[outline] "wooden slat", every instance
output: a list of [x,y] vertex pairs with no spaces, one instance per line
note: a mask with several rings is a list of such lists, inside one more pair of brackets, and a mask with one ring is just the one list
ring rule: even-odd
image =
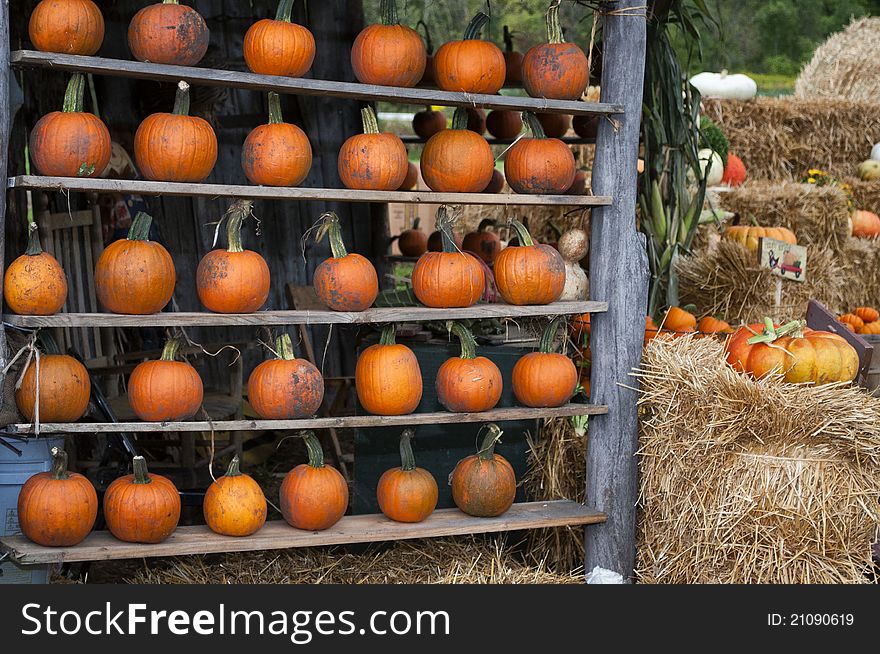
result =
[[533,195],[477,193],[436,193],[428,191],[373,191],[333,188],[268,187],[262,186],[215,184],[200,184],[113,179],[53,177],[23,175],[7,179],[8,188],[29,189],[45,189],[68,192],[72,191],[106,193],[124,193],[151,196],[197,196],[213,198],[226,197],[261,199],[301,200],[383,203],[393,202],[410,203],[533,206],[597,206],[610,205],[613,198],[587,195]]
[[381,514],[346,516],[330,529],[318,532],[298,530],[281,521],[271,521],[252,536],[240,538],[217,535],[204,526],[179,527],[164,543],[148,545],[121,542],[105,531],[94,532],[77,546],[53,548],[36,545],[22,536],[8,536],[0,538],[0,547],[19,563],[30,564],[158,557],[362,543],[564,526],[595,524],[605,521],[604,515],[590,508],[568,500],[514,504],[504,515],[493,518],[477,518],[469,516],[456,509],[440,509],[421,523],[396,523]]
[[500,303],[480,304],[465,308],[435,309],[424,307],[403,307],[375,308],[360,312],[345,312],[304,310],[294,311],[263,311],[250,314],[219,314],[203,312],[164,312],[143,316],[102,313],[61,313],[49,316],[4,315],[3,320],[9,324],[21,327],[91,327],[205,326],[248,325],[255,326],[309,324],[356,324],[471,319],[531,317],[549,315],[565,315],[603,312],[607,307],[607,302],[583,301],[569,301],[535,306],[516,306]]
[[[607,407],[601,405],[579,404],[568,404],[560,407],[550,408],[511,407],[494,409],[486,412],[472,413],[431,412],[392,416],[377,416],[369,415],[307,418],[291,420],[248,420],[168,422],[66,423],[40,423],[40,434],[89,434],[127,432],[152,432],[237,431],[250,431],[359,428],[398,426],[424,424],[449,424],[527,420],[584,415],[601,415],[607,413]],[[6,426],[9,433],[28,434],[35,432],[31,423],[19,423]]]
[[[594,144],[595,138],[567,137],[562,137],[560,140],[567,144],[571,145]],[[515,139],[509,138],[495,138],[487,135],[486,140],[490,145],[511,145]],[[399,138],[406,144],[418,144],[425,143],[426,139],[420,137],[415,135],[403,135]]]
[[461,106],[477,106],[492,109],[526,110],[546,113],[583,114],[614,114],[623,111],[620,105],[575,101],[550,100],[542,98],[461,93],[422,88],[402,88],[323,80],[262,75],[242,71],[199,68],[43,52],[23,50],[10,53],[12,65],[51,68],[61,70],[86,72],[95,74],[171,82],[184,80],[192,84],[207,86],[221,86],[291,94],[382,101],[426,105]]

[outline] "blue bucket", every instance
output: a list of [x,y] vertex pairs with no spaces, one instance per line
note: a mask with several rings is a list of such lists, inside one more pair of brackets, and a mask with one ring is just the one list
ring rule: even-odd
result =
[[[63,438],[33,438],[26,440],[14,440],[6,438],[6,442],[21,452],[21,455],[0,444],[0,524],[0,536],[16,535],[21,533],[18,520],[17,503],[20,490],[24,483],[34,474],[51,470],[51,450],[55,447],[63,447]],[[40,565],[20,566],[6,559],[0,565],[0,584],[48,584],[50,565]]]

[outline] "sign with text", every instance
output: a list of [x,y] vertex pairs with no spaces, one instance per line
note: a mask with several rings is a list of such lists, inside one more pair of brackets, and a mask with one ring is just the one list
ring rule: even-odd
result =
[[795,245],[769,238],[760,238],[758,247],[759,263],[762,267],[769,268],[773,274],[783,278],[801,282],[806,280],[807,249],[805,246]]

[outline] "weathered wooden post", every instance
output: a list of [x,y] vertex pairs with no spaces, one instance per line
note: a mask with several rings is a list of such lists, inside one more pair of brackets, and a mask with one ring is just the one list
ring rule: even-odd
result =
[[585,529],[585,563],[587,573],[596,565],[613,570],[630,579],[634,568],[637,485],[638,470],[635,455],[638,429],[636,381],[627,375],[640,363],[648,287],[648,266],[644,237],[636,231],[637,164],[642,103],[646,36],[644,0],[623,0],[605,4],[603,71],[601,83],[601,101],[624,105],[626,114],[600,120],[592,181],[593,194],[613,196],[612,206],[593,208],[591,228],[590,299],[608,302],[608,311],[592,317],[591,403],[608,404],[608,414],[590,418],[587,457],[586,503],[608,515],[607,523]]
[[[6,183],[9,143],[11,127],[10,82],[11,73],[10,64],[9,5],[9,0],[0,0],[0,191],[0,249],[0,280],[2,280],[5,269],[5,244],[7,197]],[[0,388],[3,384],[4,376],[2,372],[7,360],[5,331],[0,324]],[[0,294],[0,315],[2,315],[3,301],[2,294]]]

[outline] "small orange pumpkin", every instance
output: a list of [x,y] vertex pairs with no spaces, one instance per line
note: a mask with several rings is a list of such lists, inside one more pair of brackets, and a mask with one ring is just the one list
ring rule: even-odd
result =
[[569,327],[572,338],[580,345],[584,341],[585,337],[589,336],[591,332],[590,313],[585,313],[574,316]]
[[314,273],[314,288],[320,300],[332,310],[339,311],[363,311],[372,305],[379,293],[377,273],[372,263],[360,254],[347,252],[342,237],[338,216],[333,212],[327,212],[322,217],[323,223],[316,236],[316,241],[322,240],[324,235],[328,235],[332,256],[319,264]]
[[733,333],[734,330],[729,323],[711,316],[704,316],[699,322],[696,327],[697,331],[705,333]]
[[559,326],[564,320],[558,317],[549,324],[542,335],[538,351],[527,354],[519,359],[514,366],[512,373],[512,387],[514,394],[520,403],[526,406],[536,408],[561,406],[568,402],[575,392],[578,381],[578,374],[575,366],[571,359],[565,355],[553,352],[553,348]]
[[322,405],[324,394],[324,380],[318,369],[308,360],[295,358],[292,344],[289,334],[284,333],[276,339],[276,358],[264,361],[254,368],[247,382],[248,400],[254,410],[261,418],[269,420],[290,420],[314,415]]
[[643,343],[645,346],[652,340],[658,336],[660,330],[656,324],[651,316],[646,316],[645,323],[645,329]]
[[863,321],[867,323],[877,321],[880,317],[880,313],[875,309],[871,307],[858,307],[852,312],[856,315],[860,317]]
[[377,499],[381,512],[393,521],[408,523],[416,523],[425,520],[435,509],[438,499],[439,492],[437,484],[430,472],[416,466],[411,444],[414,433],[411,428],[406,428],[400,436],[400,445],[401,466],[387,470],[381,476],[377,486]]
[[384,326],[379,343],[365,349],[360,355],[356,365],[355,378],[357,395],[360,403],[367,412],[376,415],[402,415],[412,413],[421,401],[423,387],[421,373],[417,358],[410,348],[404,345],[395,343],[395,328],[393,324]]
[[527,230],[522,223],[514,219],[510,222],[518,235],[520,245],[506,248],[499,253],[495,261],[494,268],[495,281],[499,292],[504,300],[510,304],[519,305],[536,305],[553,303],[561,296],[565,283],[565,264],[559,252],[548,245],[535,243]]
[[476,231],[466,234],[462,242],[462,249],[473,253],[489,265],[493,264],[498,255],[501,251],[501,243],[499,235],[490,229],[496,225],[492,219],[486,218],[480,222]]
[[489,17],[483,12],[478,12],[471,21],[465,31],[463,40],[458,40],[445,43],[437,51],[434,57],[434,72],[437,85],[443,90],[469,93],[496,94],[504,84],[506,73],[504,53],[492,42],[480,40],[480,34],[483,28],[489,21]]
[[445,115],[441,112],[426,108],[425,110],[415,113],[412,122],[412,127],[415,134],[420,137],[427,140],[435,134],[447,128],[447,120]]
[[493,451],[503,432],[495,423],[489,423],[488,432],[482,443],[478,452],[459,461],[450,476],[453,500],[458,508],[465,513],[477,517],[494,517],[504,514],[511,506],[516,496],[516,483],[515,474],[511,465],[504,457]]
[[486,127],[490,134],[498,139],[514,139],[521,132],[523,123],[520,112],[509,110],[503,110],[497,109],[490,112],[486,120]]
[[516,86],[522,83],[522,71],[523,53],[514,50],[512,34],[507,25],[503,25],[503,41],[505,48],[503,54],[505,62],[505,86]]
[[581,169],[576,170],[574,179],[570,187],[565,192],[566,195],[581,195],[585,194],[587,189],[586,176],[585,172]]
[[58,261],[51,255],[43,251],[40,245],[38,229],[35,223],[30,222],[28,246],[25,253],[14,260],[5,271],[3,292],[5,301],[9,309],[20,315],[51,315],[57,313],[63,306],[66,300],[68,289],[68,284],[66,276]]
[[555,0],[550,5],[546,15],[548,43],[532,47],[524,56],[522,64],[522,83],[527,93],[533,97],[563,100],[579,100],[589,84],[589,62],[582,49],[577,45],[565,42],[559,19],[560,0]]
[[413,87],[422,79],[426,66],[426,47],[420,35],[414,30],[399,23],[395,0],[381,0],[380,5],[381,24],[369,25],[360,32],[354,41],[351,52],[351,63],[355,75],[360,83],[399,87]]
[[202,16],[193,8],[179,4],[178,0],[162,0],[162,2],[145,7],[136,13],[130,23],[128,30],[128,44],[135,59],[145,62],[186,66],[194,66],[205,56],[209,43],[210,32]]
[[856,333],[863,334],[870,334],[875,335],[880,334],[880,322],[876,321],[872,322],[866,323],[861,327],[856,329]]
[[311,531],[318,531],[330,528],[340,520],[347,510],[349,495],[347,483],[342,475],[334,468],[324,464],[323,449],[312,431],[303,431],[301,435],[306,445],[309,458],[308,464],[301,464],[292,469],[285,477],[280,488],[280,507],[283,519],[295,528]]
[[463,325],[457,322],[447,322],[447,328],[459,338],[461,345],[460,356],[447,359],[438,370],[436,378],[436,389],[438,400],[448,411],[454,412],[469,413],[489,411],[496,406],[501,396],[503,385],[501,373],[496,364],[486,357],[476,356],[476,342],[471,332]]
[[854,314],[845,314],[838,317],[838,321],[848,326],[851,331],[857,331],[865,326],[864,321],[858,316]]
[[178,421],[191,419],[201,407],[203,399],[203,385],[199,374],[190,363],[175,360],[183,343],[183,338],[175,337],[166,342],[159,360],[141,362],[133,371],[130,377],[128,387],[128,398],[131,408],[141,420],[149,422]]
[[427,235],[420,228],[420,217],[415,217],[412,228],[403,231],[397,238],[400,251],[403,256],[412,257],[419,257],[427,251]]
[[504,163],[505,178],[512,189],[517,193],[534,194],[564,194],[571,186],[575,178],[576,166],[571,149],[559,139],[546,137],[540,122],[535,114],[528,112],[523,112],[523,119],[533,136],[520,139],[508,150]]
[[872,238],[880,235],[880,216],[870,211],[856,210],[851,214],[852,230],[852,236],[860,238]]
[[673,306],[669,308],[662,324],[663,328],[675,332],[682,332],[695,331],[697,320],[693,314],[678,307]]
[[280,105],[280,96],[274,92],[268,92],[269,120],[268,124],[258,126],[248,134],[242,149],[242,168],[248,180],[257,185],[290,187],[299,185],[307,176],[311,168],[313,155],[309,140],[301,128],[296,125],[284,122]]
[[376,117],[371,107],[367,106],[361,110],[364,133],[351,136],[342,144],[338,157],[338,170],[340,178],[345,186],[352,189],[394,191],[400,188],[408,172],[408,157],[404,144],[397,135],[389,133],[380,133]]
[[175,530],[179,521],[181,506],[179,491],[169,479],[161,475],[149,473],[143,456],[135,456],[132,461],[133,473],[114,480],[106,490],[103,503],[104,515],[109,530],[117,539],[127,542],[153,544],[160,543],[168,538]]
[[452,123],[452,128],[443,130],[430,137],[424,146],[420,159],[421,174],[426,184],[431,190],[438,192],[482,192],[490,182],[494,168],[494,158],[491,148],[485,138],[467,129],[468,114],[464,108],[459,107],[455,111]]
[[415,189],[419,178],[419,168],[413,162],[408,162],[407,173],[401,185],[397,190],[402,191],[410,191]]
[[291,16],[294,0],[280,0],[275,19],[262,19],[251,26],[246,32],[243,44],[243,55],[248,68],[254,73],[298,78],[306,74],[310,69],[314,59],[316,49],[314,37],[308,29],[291,21]]
[[250,476],[241,472],[237,453],[233,458],[224,476],[214,481],[206,491],[203,502],[203,512],[206,523],[211,530],[222,535],[237,537],[248,536],[258,531],[265,524],[267,513],[267,502],[264,494],[258,483]]
[[102,13],[95,3],[90,0],[41,0],[34,9],[29,20],[28,30],[30,39],[36,49],[42,51],[78,55],[93,55],[100,49],[104,36],[105,26]]
[[[88,408],[91,388],[89,375],[84,365],[72,356],[54,353],[44,353],[39,356],[39,419],[40,423],[65,422],[75,422],[83,416]],[[34,356],[22,376],[20,385],[15,392],[15,402],[19,410],[29,422],[35,422],[37,403],[37,362]]]

